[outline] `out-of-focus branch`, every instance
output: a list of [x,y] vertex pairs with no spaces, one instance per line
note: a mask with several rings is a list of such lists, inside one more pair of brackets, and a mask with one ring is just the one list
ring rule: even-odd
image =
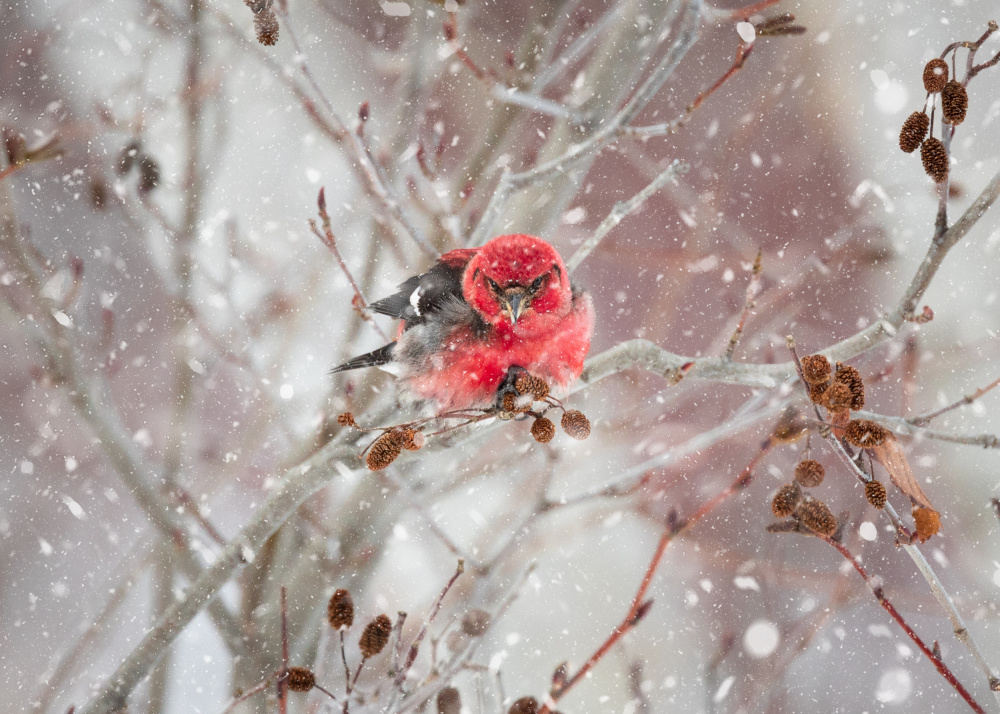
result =
[[672,164],[638,193],[629,200],[616,203],[612,210],[593,233],[566,262],[567,270],[572,274],[578,267],[596,248],[604,237],[628,215],[639,208],[648,198],[669,182],[689,170],[690,166],[675,160]]
[[[48,361],[52,375],[61,384],[66,386],[68,399],[83,422],[89,426],[101,445],[108,460],[154,527],[170,542],[177,546],[179,564],[189,578],[197,578],[202,571],[187,523],[151,482],[153,469],[144,462],[144,458],[120,421],[120,416],[107,405],[114,402],[100,392],[93,380],[85,378],[80,374],[76,356],[64,328],[45,305],[40,281],[24,249],[21,236],[17,232],[12,205],[6,185],[0,183],[0,249],[27,284],[28,293],[38,305],[36,321],[21,321]],[[213,605],[209,612],[228,646],[234,654],[253,657],[244,644],[242,629],[221,602]]]
[[948,405],[924,414],[907,418],[907,421],[914,426],[924,426],[934,419],[946,413],[962,406],[971,404],[986,394],[993,389],[1000,385],[1000,377],[989,384],[976,390],[976,391]]
[[518,173],[505,172],[501,177],[481,218],[469,240],[470,245],[480,245],[492,236],[497,223],[504,212],[513,193],[567,171],[578,163],[589,158],[613,142],[623,133],[624,129],[648,103],[671,75],[698,37],[701,17],[701,0],[689,0],[679,22],[678,36],[662,59],[626,104],[596,132],[584,142],[571,146],[564,154],[529,170]]
[[[315,111],[308,114],[315,121],[329,124],[325,133],[346,148],[352,160],[352,164],[367,193],[374,198],[412,240],[430,257],[437,257],[438,252],[406,214],[398,197],[389,182],[385,180],[370,153],[363,137],[349,131],[331,102],[323,91],[310,70],[305,52],[300,43],[289,15],[281,3],[275,3],[275,11],[283,20],[295,50],[297,63],[302,74],[325,108],[330,120],[324,120]],[[293,84],[277,64],[272,61],[267,65],[276,71],[277,78],[291,88]],[[237,37],[242,44],[246,44],[244,38]],[[300,89],[297,94],[305,96]],[[228,22],[224,21],[224,25],[231,26]]]

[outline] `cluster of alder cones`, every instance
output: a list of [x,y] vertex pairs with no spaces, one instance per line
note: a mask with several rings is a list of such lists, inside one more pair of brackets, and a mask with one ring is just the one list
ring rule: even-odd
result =
[[[345,686],[348,701],[364,662],[380,654],[386,647],[392,634],[392,623],[387,615],[380,614],[366,625],[359,639],[359,647],[363,660]],[[354,605],[350,592],[345,589],[337,589],[330,598],[327,609],[327,619],[330,626],[340,634],[342,649],[346,631],[354,625]],[[492,621],[490,614],[483,610],[474,609],[467,612],[460,620],[459,629],[452,633],[462,638],[474,638],[483,636],[488,630]],[[295,692],[308,692],[315,688],[331,696],[329,692],[318,685],[312,670],[305,667],[289,667],[287,671],[287,685],[289,690]],[[460,714],[462,705],[459,691],[453,687],[446,687],[438,693],[436,701],[438,714]],[[512,707],[510,711],[516,714],[533,714],[538,709],[516,709]]]
[[[551,396],[548,384],[542,379],[526,374],[516,380],[514,387],[516,394],[508,393],[504,395],[502,409],[466,410],[446,413],[439,416],[399,425],[369,429],[359,426],[351,412],[344,412],[336,418],[340,425],[364,431],[383,431],[365,451],[366,466],[371,470],[381,470],[392,464],[404,450],[418,450],[424,446],[427,438],[467,424],[491,418],[512,419],[530,416],[534,418],[530,431],[533,438],[540,443],[549,443],[557,433],[554,422],[544,415],[551,409],[559,409],[563,412],[560,424],[565,433],[573,439],[582,440],[588,438],[591,432],[590,420],[580,411],[565,408],[560,401]],[[428,435],[423,430],[427,423],[447,419],[459,419],[464,421],[454,426]],[[540,411],[534,411],[534,405],[539,402],[544,405]]]
[[[924,110],[912,113],[903,124],[900,134],[899,143],[901,150],[907,153],[913,153],[919,146],[924,170],[937,184],[947,180],[949,171],[949,159],[948,152],[943,142],[933,136],[934,97],[940,94],[943,122],[956,127],[964,121],[968,106],[968,96],[965,86],[955,78],[949,78],[949,68],[945,59],[935,58],[926,63],[923,73],[923,83],[927,92]],[[926,108],[927,100],[931,101],[932,111],[929,117]]]
[[[862,409],[865,404],[865,385],[857,368],[837,362],[833,369],[825,356],[818,354],[805,357],[801,361],[802,377],[808,386],[811,401],[827,410],[831,427],[850,445],[863,450],[887,468],[895,484],[914,501],[913,515],[917,536],[924,541],[940,530],[940,515],[930,507],[926,497],[913,479],[904,460],[898,459],[895,438],[890,431],[878,423],[864,419],[852,419],[850,412]],[[797,465],[793,482],[782,487],[772,500],[772,510],[777,517],[792,516],[815,533],[828,537],[836,533],[837,523],[830,509],[820,501],[802,495],[801,487],[816,487],[823,481],[824,469],[818,462],[807,459]],[[865,483],[865,497],[874,508],[883,509],[888,502],[885,485],[873,478]]]

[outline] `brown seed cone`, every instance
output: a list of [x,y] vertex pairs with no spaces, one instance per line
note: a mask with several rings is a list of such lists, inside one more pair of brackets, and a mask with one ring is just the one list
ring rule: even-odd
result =
[[865,390],[863,380],[858,370],[851,366],[838,363],[834,381],[847,386],[850,391],[851,401],[849,408],[856,411],[862,409],[865,404]]
[[480,609],[474,609],[466,612],[461,621],[461,628],[464,633],[470,636],[477,637],[482,636],[488,629],[491,623],[491,617],[489,613]]
[[916,507],[912,512],[916,528],[917,534],[921,541],[925,541],[935,534],[939,532],[941,526],[939,513],[930,508]]
[[937,183],[941,183],[948,179],[949,167],[949,158],[944,145],[938,138],[930,137],[924,141],[921,147],[921,158],[925,172]]
[[775,517],[782,518],[790,516],[794,511],[801,499],[801,490],[797,482],[792,482],[781,487],[774,496],[771,503],[772,511]]
[[357,425],[353,413],[349,412],[345,412],[338,415],[337,421],[340,426],[347,426],[356,427]]
[[939,58],[934,58],[927,63],[923,71],[923,83],[927,92],[932,93],[941,92],[948,81],[949,73],[947,62]]
[[303,667],[290,667],[288,670],[287,685],[289,690],[297,692],[306,692],[311,690],[315,685],[315,678],[313,673],[310,669]]
[[825,468],[817,461],[809,459],[801,461],[795,466],[795,479],[801,486],[809,488],[819,486],[823,481],[825,477]]
[[378,655],[384,648],[388,642],[392,629],[392,621],[384,614],[380,614],[373,620],[367,624],[359,640],[359,646],[362,656],[367,659]]
[[581,412],[577,410],[569,410],[563,413],[561,420],[561,425],[564,431],[572,438],[579,440],[583,440],[589,437],[591,430],[591,425],[587,417]]
[[517,396],[511,393],[506,393],[503,397],[503,410],[507,412],[518,413],[522,413],[530,410],[532,405],[531,402],[526,402],[519,404],[519,400]]
[[817,354],[807,356],[801,359],[801,363],[803,374],[803,378],[810,384],[816,384],[825,382],[830,378],[831,372],[831,367],[829,361],[824,355]]
[[372,445],[366,457],[366,464],[370,470],[380,470],[385,468],[389,465],[400,455],[404,441],[401,433],[396,431],[389,431],[380,436]]
[[872,448],[881,445],[888,439],[890,432],[884,427],[877,423],[868,420],[858,419],[853,419],[846,425],[844,437],[851,445],[862,448]]
[[538,701],[534,697],[528,696],[527,697],[523,697],[515,701],[508,710],[508,714],[537,714],[539,707]]
[[349,591],[345,589],[337,589],[330,598],[327,610],[328,621],[331,627],[337,630],[349,628],[352,626],[354,618],[354,606],[352,598]]
[[819,535],[828,537],[834,534],[837,528],[836,519],[829,507],[821,501],[811,499],[802,502],[796,510],[796,515],[800,522]]
[[839,382],[834,382],[823,394],[821,404],[832,411],[843,411],[851,408],[852,400],[852,395],[848,386]]
[[879,481],[873,480],[865,483],[865,496],[868,502],[874,507],[881,510],[885,505],[887,501],[887,494],[885,486]]
[[402,437],[402,448],[413,451],[418,450],[424,446],[426,442],[426,437],[423,432],[411,429],[405,429],[401,431]]
[[824,406],[824,394],[831,384],[830,380],[825,382],[809,385],[809,395],[812,402],[821,406]]
[[529,375],[523,375],[515,381],[515,388],[518,393],[524,395],[531,394],[535,401],[540,401],[548,397],[550,392],[548,384],[542,379]]
[[254,17],[254,26],[258,42],[263,45],[268,46],[272,46],[277,43],[279,32],[279,25],[278,20],[273,10],[269,10],[256,13]]
[[556,430],[553,422],[545,417],[540,417],[535,419],[531,427],[531,434],[536,441],[540,443],[548,443],[554,438]]
[[919,112],[913,112],[904,123],[901,129],[899,139],[899,145],[902,151],[906,153],[912,153],[920,146],[927,134],[929,126],[929,117],[924,111]]
[[461,698],[458,689],[451,687],[446,687],[440,691],[436,699],[437,710],[438,714],[460,714],[461,710]]
[[946,122],[953,125],[960,125],[965,119],[968,106],[968,95],[965,87],[959,82],[955,80],[950,80],[944,87],[942,91],[942,113]]

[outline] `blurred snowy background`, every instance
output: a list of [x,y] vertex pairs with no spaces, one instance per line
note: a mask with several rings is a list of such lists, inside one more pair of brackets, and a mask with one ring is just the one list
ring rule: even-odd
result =
[[[340,434],[335,415],[350,408],[360,420],[393,390],[386,374],[328,375],[331,366],[383,342],[351,307],[352,290],[331,254],[309,231],[324,186],[338,245],[367,298],[380,298],[431,261],[412,233],[444,252],[472,236],[506,167],[518,172],[558,156],[602,127],[684,34],[689,3],[662,0],[471,0],[446,7],[423,0],[293,0],[283,17],[275,46],[255,42],[252,10],[236,0],[118,0],[114,2],[4,1],[0,18],[0,123],[30,149],[55,136],[62,157],[28,163],[0,179],[0,317],[0,679],[10,711],[79,712],[163,612],[255,514],[284,474]],[[292,663],[315,668],[321,684],[341,695],[344,680],[323,614],[334,587],[351,589],[361,624],[379,613],[408,612],[403,639],[411,640],[462,554],[467,566],[429,632],[446,664],[460,617],[471,607],[493,610],[517,593],[455,680],[467,712],[503,712],[520,695],[543,696],[559,663],[582,664],[625,615],[671,509],[684,518],[721,489],[756,455],[789,392],[687,379],[673,387],[657,375],[634,368],[585,387],[568,400],[594,422],[590,440],[535,444],[517,422],[476,433],[455,448],[413,454],[380,474],[344,466],[297,510],[223,589],[213,612],[194,618],[129,700],[130,712],[220,712],[236,691],[249,689],[280,665],[279,588],[287,585]],[[850,336],[894,306],[926,252],[938,204],[933,183],[896,142],[902,120],[922,106],[922,65],[952,41],[977,39],[997,13],[993,2],[800,3],[784,1],[760,11],[757,20],[789,11],[806,34],[758,39],[746,64],[669,137],[623,138],[598,155],[517,193],[489,232],[537,232],[569,257],[619,201],[627,200],[678,158],[692,167],[613,229],[575,275],[593,295],[598,318],[592,356],[637,336],[689,357],[722,353],[739,317],[754,257],[762,250],[762,290],[734,359],[753,363],[786,362],[785,335],[794,334],[804,355]],[[768,453],[751,488],[731,498],[670,547],[651,587],[652,611],[558,705],[563,713],[963,711],[966,707],[834,550],[818,539],[768,533],[770,494],[790,477],[802,445]],[[869,410],[892,417],[919,414],[954,401],[1000,376],[997,266],[1000,210],[994,207],[950,254],[923,301],[936,315],[852,361],[866,378]],[[943,517],[943,534],[923,546],[993,667],[1000,667],[1000,533],[990,498],[1000,495],[996,449],[906,439],[909,461]],[[813,454],[827,465],[828,479],[817,492],[836,512],[851,511],[845,541],[880,578],[889,597],[989,712],[998,704],[912,564],[847,469],[814,437]],[[953,142],[951,216],[959,216],[1000,169],[1000,65],[971,82],[969,115]],[[736,16],[705,6],[696,43],[633,123],[671,121],[730,67],[740,42]],[[934,427],[958,434],[1000,433],[1000,392],[937,420]],[[679,453],[628,496],[575,500],[671,448]],[[397,200],[408,230],[367,187],[359,150]],[[688,441],[749,413],[762,415],[699,446]],[[293,696],[291,712],[332,710],[319,694]],[[373,693],[386,666],[376,662],[360,678],[362,692]],[[432,674],[426,642],[411,678],[414,686]],[[239,709],[275,712],[272,688]],[[996,35],[980,51],[983,60],[1000,51]],[[384,697],[350,711],[383,711]],[[459,45],[485,76],[480,79],[455,49]],[[443,23],[455,22],[458,43],[446,40]],[[563,63],[582,36],[594,42]]]

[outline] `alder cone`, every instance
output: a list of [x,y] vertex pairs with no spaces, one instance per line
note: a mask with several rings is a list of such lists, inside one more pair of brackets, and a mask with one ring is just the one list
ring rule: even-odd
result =
[[313,672],[307,668],[301,667],[290,667],[288,670],[287,684],[289,689],[296,692],[306,692],[311,690],[315,685],[315,678]]
[[865,483],[865,496],[869,503],[874,507],[881,510],[885,505],[887,501],[887,492],[885,486],[878,481],[874,480]]
[[949,73],[947,62],[939,58],[934,58],[927,63],[923,71],[923,83],[927,92],[932,93],[941,92],[948,81]]
[[812,459],[808,459],[799,462],[795,468],[795,479],[802,487],[812,488],[820,485],[823,481],[825,477],[825,468],[818,462]]
[[912,153],[920,146],[927,134],[930,121],[928,115],[924,112],[913,112],[904,123],[901,129],[899,139],[899,145],[902,151],[906,153]]
[[796,515],[802,523],[817,534],[828,537],[833,535],[836,531],[837,525],[836,519],[829,507],[821,501],[815,500],[807,500],[800,505],[796,511]]
[[349,591],[345,589],[337,589],[330,598],[327,611],[328,621],[331,627],[337,630],[349,628],[352,626],[354,618],[354,606],[352,598]]
[[380,614],[366,626],[359,641],[359,647],[364,658],[370,658],[375,656],[381,652],[388,642],[392,629],[392,621],[384,614]]
[[964,86],[959,82],[955,80],[950,80],[944,87],[942,91],[942,111],[945,121],[953,125],[959,125],[964,121],[968,105],[968,95]]
[[930,137],[924,141],[921,147],[921,158],[925,172],[937,183],[942,183],[947,180],[949,171],[949,160],[946,148],[940,140],[934,137]]
[[773,498],[771,503],[772,511],[775,517],[782,518],[792,515],[801,498],[801,491],[798,483],[793,482],[785,485],[780,488]]
[[818,384],[826,382],[829,378],[831,374],[831,367],[827,358],[821,354],[807,356],[802,358],[801,363],[804,380],[810,384]]

